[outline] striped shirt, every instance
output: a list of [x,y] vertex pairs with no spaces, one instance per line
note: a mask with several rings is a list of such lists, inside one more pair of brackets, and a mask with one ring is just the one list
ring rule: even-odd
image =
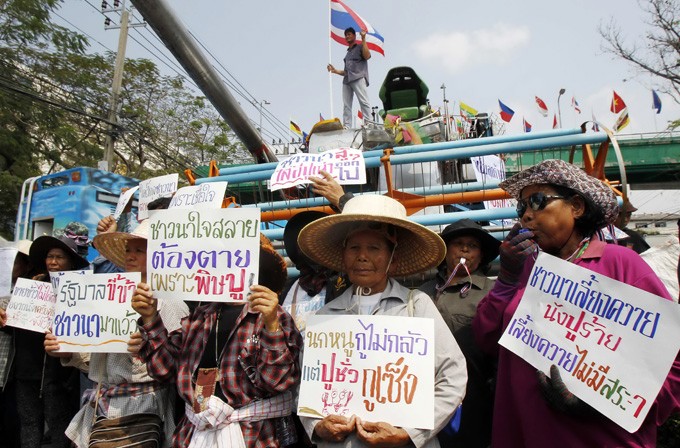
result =
[[[302,339],[291,317],[279,307],[278,313],[281,329],[273,334],[266,331],[259,313],[253,313],[245,306],[230,334],[221,356],[219,370],[220,385],[229,405],[237,410],[255,400],[272,397],[289,390],[294,391],[300,379],[298,360],[302,346]],[[202,357],[205,346],[215,321],[220,304],[211,303],[198,305],[189,317],[182,320],[181,328],[169,334],[160,319],[139,328],[144,340],[139,354],[146,363],[151,376],[162,382],[176,381],[179,394],[187,404],[192,405],[194,392],[193,379]],[[255,448],[278,447],[274,420],[239,422],[247,446]],[[172,446],[177,448],[188,447],[195,428],[185,415],[179,423],[173,437]]]

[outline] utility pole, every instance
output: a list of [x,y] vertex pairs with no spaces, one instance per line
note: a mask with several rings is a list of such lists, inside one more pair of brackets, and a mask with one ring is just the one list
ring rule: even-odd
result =
[[121,18],[119,26],[111,25],[111,20],[107,17],[105,20],[105,29],[120,29],[119,39],[114,68],[114,72],[108,118],[109,122],[108,129],[106,136],[104,160],[99,162],[99,168],[108,171],[112,171],[113,165],[114,146],[118,133],[118,113],[120,92],[121,88],[124,69],[125,56],[129,26],[143,26],[147,25],[143,22],[137,23],[130,25],[129,20],[130,13],[125,5],[125,0],[113,0],[113,8],[109,8],[107,1],[102,0],[102,13],[120,12]]

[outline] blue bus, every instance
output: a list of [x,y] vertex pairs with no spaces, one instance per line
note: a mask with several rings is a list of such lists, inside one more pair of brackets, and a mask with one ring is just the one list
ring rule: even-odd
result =
[[[66,232],[74,232],[81,243],[91,240],[96,234],[96,226],[100,219],[114,213],[122,189],[138,186],[139,180],[110,172],[86,167],[77,167],[60,172],[27,179],[23,184],[15,228],[15,240],[26,239],[32,240],[43,235],[59,236]],[[88,254],[88,260],[93,260],[98,253],[91,247]],[[133,200],[133,211],[132,216],[136,216],[136,200]]]

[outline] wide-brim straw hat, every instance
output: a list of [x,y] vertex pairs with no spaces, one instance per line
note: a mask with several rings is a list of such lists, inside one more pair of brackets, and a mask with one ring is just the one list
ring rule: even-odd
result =
[[348,234],[360,223],[373,222],[392,224],[397,229],[396,246],[390,272],[391,276],[400,277],[420,273],[436,266],[444,259],[446,252],[444,241],[434,232],[419,224],[408,220],[404,206],[394,199],[385,196],[368,194],[352,198],[346,204],[341,214],[321,218],[305,226],[299,234],[298,245],[305,255],[317,263],[339,273],[343,270],[342,260],[343,244]]
[[74,240],[65,236],[57,237],[45,235],[35,239],[31,245],[29,251],[29,258],[34,267],[40,268],[46,266],[46,258],[49,251],[54,248],[62,249],[69,258],[74,269],[83,269],[89,266],[88,260],[78,254],[77,246]]
[[522,171],[499,184],[500,188],[506,191],[515,198],[519,199],[522,190],[527,186],[539,184],[550,184],[570,188],[583,196],[602,212],[603,218],[600,222],[596,223],[597,227],[602,227],[615,221],[619,212],[618,202],[611,188],[598,179],[589,175],[577,166],[558,159],[549,159]]
[[131,232],[111,232],[99,234],[93,238],[93,244],[102,256],[116,265],[121,268],[125,268],[126,251],[127,241],[133,239],[148,239],[149,231],[149,220],[145,219]]
[[472,236],[479,240],[481,246],[482,258],[479,266],[485,266],[492,262],[499,254],[500,241],[490,234],[484,228],[474,221],[466,218],[458,221],[449,225],[442,231],[440,235],[447,247],[452,239],[461,236]]

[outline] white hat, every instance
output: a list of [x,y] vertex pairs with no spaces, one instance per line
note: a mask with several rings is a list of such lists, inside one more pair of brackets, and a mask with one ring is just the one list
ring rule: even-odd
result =
[[302,229],[298,238],[299,246],[308,257],[317,263],[338,272],[342,272],[342,255],[344,242],[349,233],[355,229],[357,225],[373,222],[390,224],[395,227],[397,244],[392,265],[391,275],[398,277],[405,276],[421,272],[436,266],[444,259],[446,252],[445,243],[436,233],[417,223],[408,220],[405,207],[396,200],[386,196],[366,194],[352,198],[346,204],[341,214],[321,218],[309,224]]

